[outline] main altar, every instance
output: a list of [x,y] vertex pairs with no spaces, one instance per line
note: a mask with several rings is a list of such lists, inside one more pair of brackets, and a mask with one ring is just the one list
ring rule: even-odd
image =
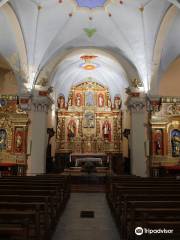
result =
[[58,102],[56,138],[56,155],[61,156],[61,160],[65,156],[69,158],[69,162],[73,162],[71,156],[80,155],[84,156],[88,154],[88,158],[99,158],[98,155],[100,153],[104,156],[100,159],[103,161],[107,160],[110,153],[120,154],[122,147],[122,122],[121,97],[117,94],[112,100],[108,88],[96,82],[90,80],[74,86],[72,86],[67,100],[63,94],[59,94]]

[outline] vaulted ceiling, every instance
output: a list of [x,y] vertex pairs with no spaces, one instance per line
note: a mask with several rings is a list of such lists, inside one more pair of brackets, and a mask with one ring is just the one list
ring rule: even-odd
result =
[[[118,92],[123,93],[125,87],[131,84],[133,78],[138,77],[143,83],[146,91],[155,93],[162,73],[167,67],[180,53],[180,33],[179,29],[180,23],[180,3],[175,0],[109,0],[105,1],[101,0],[85,1],[77,0],[5,0],[0,2],[0,53],[9,63],[14,71],[19,84],[20,92],[30,91],[34,86],[42,83],[48,86],[53,86],[57,94],[64,92],[66,96],[72,84],[80,82],[91,77],[96,81],[104,84],[109,87],[112,95],[114,95]],[[96,62],[99,67],[90,71],[85,70],[79,67],[82,61],[80,57],[85,54],[97,56]]]

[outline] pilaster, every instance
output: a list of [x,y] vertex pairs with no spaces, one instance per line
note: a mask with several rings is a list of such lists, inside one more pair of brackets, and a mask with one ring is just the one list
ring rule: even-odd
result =
[[131,116],[131,126],[130,143],[131,163],[131,173],[135,175],[144,177],[147,176],[147,168],[146,153],[145,149],[146,135],[145,131],[146,113],[147,115],[146,108],[146,97],[144,96],[138,97],[140,96],[136,97],[129,97],[128,101],[127,102],[128,109],[130,110]]

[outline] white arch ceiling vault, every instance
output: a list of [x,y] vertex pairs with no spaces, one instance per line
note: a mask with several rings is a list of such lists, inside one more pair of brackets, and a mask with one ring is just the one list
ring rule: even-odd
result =
[[[94,9],[82,8],[78,6],[75,0],[13,0],[5,1],[1,0],[0,5],[0,53],[10,64],[16,74],[21,91],[31,91],[34,85],[42,83],[42,79],[48,79],[47,86],[53,85],[58,92],[67,91],[69,87],[76,82],[80,82],[89,77],[93,78],[109,87],[112,95],[117,91],[122,92],[127,85],[131,84],[130,80],[136,77],[141,79],[147,92],[150,91],[153,93],[158,85],[158,78],[167,66],[180,53],[180,41],[177,41],[176,35],[180,25],[180,5],[178,0],[163,0],[159,1],[155,0],[107,0],[105,5]],[[97,62],[101,66],[94,71],[84,71],[79,68],[80,56],[86,52],[98,55]],[[168,23],[167,28],[163,27],[164,21]]]

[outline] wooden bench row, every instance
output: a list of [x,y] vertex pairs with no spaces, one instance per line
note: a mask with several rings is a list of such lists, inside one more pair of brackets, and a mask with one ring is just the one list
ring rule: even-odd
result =
[[0,236],[13,236],[15,235],[17,239],[30,240],[28,239],[43,240],[50,240],[54,231],[59,218],[67,202],[70,195],[70,179],[67,177],[58,176],[54,176],[45,176],[21,177],[17,176],[11,177],[9,176],[0,178]]
[[[166,178],[157,180],[152,178],[126,177],[127,176],[121,177],[122,176],[113,178],[108,181],[107,191],[106,196],[113,215],[116,221],[120,234],[122,240],[127,240],[140,239],[174,239],[172,240],[180,239],[180,182],[174,178]],[[158,235],[150,233],[145,233],[149,229],[162,229],[160,228],[172,229],[173,231],[172,235],[169,235],[169,238],[164,234],[162,233]],[[136,227],[141,227],[144,229],[144,234],[141,236],[136,236],[135,231]]]

